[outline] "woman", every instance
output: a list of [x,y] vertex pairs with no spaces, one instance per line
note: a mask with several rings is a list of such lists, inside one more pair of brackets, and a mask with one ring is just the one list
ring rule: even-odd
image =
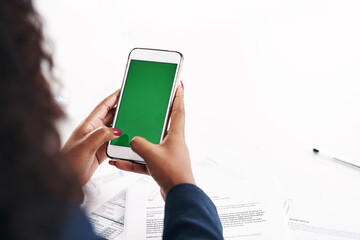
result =
[[[101,102],[74,132],[61,151],[59,136],[54,123],[65,114],[54,100],[49,85],[53,63],[50,54],[44,50],[41,22],[33,7],[31,0],[0,0],[0,109],[2,113],[0,123],[0,186],[2,191],[0,195],[0,239],[93,239],[98,238],[94,233],[89,222],[79,206],[83,198],[81,187],[88,182],[95,170],[106,158],[105,150],[107,142],[120,136],[122,130],[110,128],[115,106],[119,94],[119,90],[114,93]],[[159,185],[166,203],[163,239],[222,239],[222,228],[216,209],[211,201],[195,184],[191,168],[189,155],[184,136],[184,118],[183,87],[178,87],[171,116],[171,124],[169,132],[161,144],[155,145],[140,137],[135,137],[131,142],[131,148],[145,160],[146,166],[123,161],[109,161],[110,164],[122,170],[151,175]]]

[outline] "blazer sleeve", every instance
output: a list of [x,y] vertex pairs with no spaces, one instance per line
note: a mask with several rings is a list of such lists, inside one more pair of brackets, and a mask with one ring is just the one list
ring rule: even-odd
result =
[[201,189],[194,185],[190,184],[181,184],[172,188],[168,193],[165,203],[165,213],[164,226],[163,239],[223,239],[222,227],[216,208],[210,199]]

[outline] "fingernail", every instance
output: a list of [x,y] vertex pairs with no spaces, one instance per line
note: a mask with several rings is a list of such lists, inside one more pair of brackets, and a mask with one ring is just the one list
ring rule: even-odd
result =
[[114,134],[114,135],[119,136],[123,133],[122,132],[120,129],[113,128]]
[[110,159],[109,164],[111,165],[115,165],[115,161],[111,161]]
[[184,86],[182,81],[180,81],[182,89],[184,90]]

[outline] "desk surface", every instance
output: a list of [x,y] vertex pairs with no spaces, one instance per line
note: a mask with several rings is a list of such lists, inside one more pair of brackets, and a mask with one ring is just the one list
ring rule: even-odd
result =
[[358,30],[360,19],[360,3],[356,1],[297,0],[287,1],[271,0],[219,1],[180,1],[176,4],[171,1],[92,1],[36,0],[37,4],[46,21],[46,31],[54,43],[57,73],[63,84],[61,93],[67,105],[69,121],[62,126],[62,135],[66,138],[74,127],[80,122],[99,101],[120,86],[128,52],[134,47],[147,47],[179,50],[184,54],[185,59],[181,77],[185,85],[186,103],[186,138],[192,154],[207,156],[234,170],[257,169],[279,177],[285,196],[295,199],[300,209],[321,212],[321,208],[333,211],[335,215],[341,216],[341,211],[332,207],[337,204],[352,206],[354,211],[344,213],[360,224],[360,191],[356,184],[360,182],[360,172],[345,166],[312,155],[312,147],[329,150],[351,159],[360,160],[360,83],[360,34]]

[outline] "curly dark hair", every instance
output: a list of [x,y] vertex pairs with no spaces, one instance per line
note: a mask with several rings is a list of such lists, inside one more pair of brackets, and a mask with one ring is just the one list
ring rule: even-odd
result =
[[81,189],[69,164],[59,153],[60,145],[60,139],[56,127],[56,121],[64,115],[63,111],[54,99],[50,88],[49,81],[56,81],[45,76],[52,76],[53,61],[51,55],[44,49],[44,39],[42,31],[42,22],[39,16],[35,11],[31,0],[0,0],[0,152],[0,239],[47,239],[51,238],[61,231],[61,224],[66,216],[66,209],[71,201],[79,201],[81,197]]

